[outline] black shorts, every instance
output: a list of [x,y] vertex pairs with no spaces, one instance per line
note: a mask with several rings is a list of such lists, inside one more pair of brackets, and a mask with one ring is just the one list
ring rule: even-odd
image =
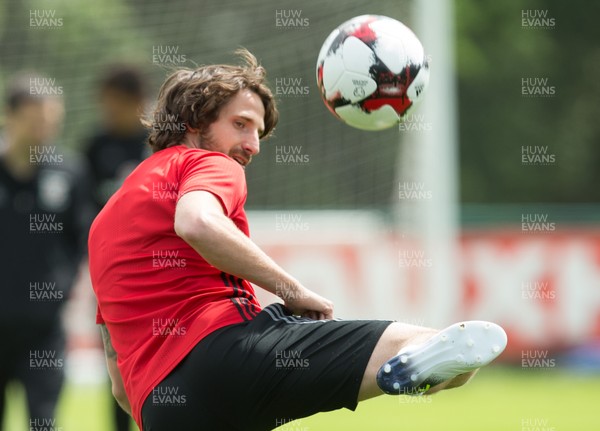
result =
[[318,321],[292,316],[287,308],[279,304],[271,304],[250,321],[221,328],[200,341],[186,357],[149,395],[142,407],[143,431],[193,430],[198,431],[246,431],[271,430],[292,420],[323,412],[342,408],[355,409],[359,390],[366,367],[377,342],[391,322],[379,320],[348,320]]

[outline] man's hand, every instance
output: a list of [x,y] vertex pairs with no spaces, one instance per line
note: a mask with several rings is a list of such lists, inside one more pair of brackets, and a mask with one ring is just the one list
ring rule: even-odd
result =
[[291,291],[283,293],[282,296],[286,307],[292,311],[296,315],[298,315],[316,320],[328,320],[333,319],[333,311],[334,307],[331,301],[313,292],[306,288],[300,286],[298,287],[293,287]]

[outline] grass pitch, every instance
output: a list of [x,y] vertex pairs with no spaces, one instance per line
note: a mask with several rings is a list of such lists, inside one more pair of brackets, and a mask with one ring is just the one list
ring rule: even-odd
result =
[[[598,412],[600,399],[600,374],[580,374],[557,369],[515,369],[491,366],[482,369],[477,377],[465,387],[442,392],[430,397],[399,397],[383,396],[360,404],[355,413],[345,410],[320,414],[283,425],[277,431],[393,431],[408,430],[431,431],[586,431],[600,430],[600,416]],[[67,385],[63,391],[55,427],[56,431],[112,431],[110,397],[107,385],[83,387]],[[23,395],[20,389],[13,387],[9,392],[9,403],[4,430],[11,431],[28,431],[29,427],[23,404]]]

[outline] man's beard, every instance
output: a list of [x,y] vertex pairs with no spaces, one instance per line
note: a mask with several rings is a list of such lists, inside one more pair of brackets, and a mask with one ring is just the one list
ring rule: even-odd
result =
[[200,132],[198,140],[199,142],[198,144],[199,148],[209,151],[219,152],[225,154],[230,157],[235,159],[235,155],[239,155],[243,160],[247,160],[246,167],[251,161],[253,157],[245,152],[245,151],[234,148],[230,153],[224,153],[218,149],[218,145],[216,141],[210,131],[211,130],[205,130],[207,131]]

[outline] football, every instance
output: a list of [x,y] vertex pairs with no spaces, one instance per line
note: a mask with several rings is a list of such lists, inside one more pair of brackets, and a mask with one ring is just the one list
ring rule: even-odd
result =
[[374,131],[392,127],[402,121],[417,101],[421,99],[429,81],[429,65],[421,42],[409,28],[397,20],[388,17],[375,15],[363,15],[347,21],[334,30],[326,39],[320,51],[317,62],[317,84],[326,106],[334,115],[349,125],[359,129]]

